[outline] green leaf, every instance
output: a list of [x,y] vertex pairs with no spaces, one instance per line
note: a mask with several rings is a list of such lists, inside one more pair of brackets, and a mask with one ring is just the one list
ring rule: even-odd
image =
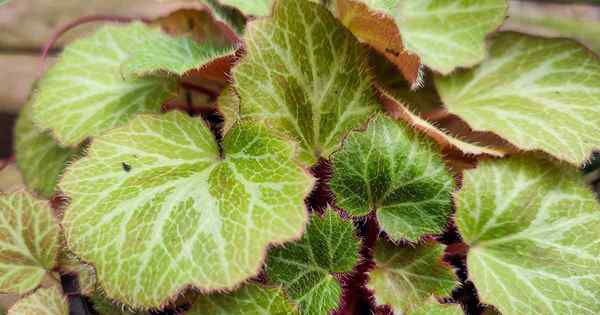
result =
[[221,47],[211,41],[199,43],[188,37],[179,37],[175,38],[164,34],[158,34],[158,36],[153,36],[146,39],[143,43],[132,49],[131,54],[128,60],[124,62],[123,66],[125,74],[130,74],[142,76],[164,72],[172,73],[180,76],[191,70],[202,68],[209,63],[218,59],[234,53],[235,47]]
[[247,21],[245,16],[236,9],[231,7],[222,5],[219,0],[199,0],[203,3],[209,7],[211,11],[214,15],[217,20],[221,21],[231,28],[237,35],[243,34],[245,27]]
[[460,233],[470,246],[467,259],[468,270],[483,302],[495,305],[503,315],[522,314],[600,314],[600,257],[600,205],[582,179],[576,168],[531,157],[515,157],[503,160],[490,160],[482,162],[477,169],[465,172],[463,188],[457,195],[457,205],[456,222]]
[[97,289],[95,271],[93,267],[83,262],[71,252],[65,249],[63,249],[59,255],[58,265],[60,269],[61,274],[72,274],[77,276],[80,293],[86,296],[91,296]]
[[360,242],[357,238],[352,220],[342,220],[334,210],[327,209],[323,217],[314,214],[301,240],[270,251],[266,265],[266,272],[269,280],[277,284],[281,284],[291,299],[298,303],[302,314],[327,314],[338,307],[341,296],[341,286],[332,273],[351,272],[353,268],[358,262],[359,256]]
[[273,0],[254,0],[250,1],[244,0],[220,0],[221,3],[230,6],[232,6],[238,9],[242,12],[247,15],[260,16],[264,16],[269,15]]
[[475,129],[495,132],[524,150],[542,150],[569,162],[579,164],[588,158],[592,150],[600,146],[600,108],[597,103],[600,98],[600,60],[584,47],[571,40],[561,39],[547,39],[515,33],[502,33],[491,39],[490,58],[473,70],[459,72],[449,77],[437,77],[436,81],[441,97],[450,111],[464,119]]
[[48,132],[41,131],[33,124],[31,103],[27,103],[22,110],[17,121],[15,129],[15,154],[17,164],[23,175],[25,182],[30,189],[36,191],[46,198],[50,198],[53,194],[58,181],[68,161],[75,157],[80,150],[72,148],[65,148],[56,143],[56,142]]
[[333,175],[329,185],[336,196],[336,204],[352,215],[359,216],[365,215],[371,211],[375,211],[381,228],[394,240],[403,239],[416,240],[426,234],[434,234],[442,232],[447,225],[452,203],[453,179],[445,168],[439,152],[432,141],[419,134],[403,123],[391,119],[379,114],[372,119],[365,130],[351,132],[344,142],[342,149],[332,155],[332,163]]
[[203,315],[207,314],[216,315],[228,315],[232,314],[249,315],[284,315],[297,314],[297,311],[293,305],[289,303],[282,291],[278,288],[274,288],[262,287],[255,284],[248,284],[232,293],[217,293],[204,296],[194,303],[191,309],[185,315]]
[[59,227],[53,216],[52,210],[46,201],[38,200],[26,192],[20,191],[9,194],[0,194],[0,292],[23,294],[35,289],[40,283],[47,272],[55,266],[58,248]]
[[32,294],[20,300],[9,309],[8,315],[69,315],[69,306],[66,299],[56,287],[52,287],[50,288],[41,288],[37,290]]
[[484,40],[486,35],[498,28],[505,19],[507,8],[507,0],[423,0],[419,1],[401,0],[362,0],[367,4],[394,17],[400,31],[406,49],[420,56],[422,62],[431,68],[443,74],[448,74],[456,68],[473,66],[483,60],[486,53]]
[[350,130],[364,123],[370,114],[378,108],[378,102],[372,90],[366,51],[349,31],[342,26],[325,7],[305,1],[281,0],[275,3],[273,18],[257,20],[250,23],[246,31],[245,40],[248,53],[234,70],[235,88],[239,94],[242,106],[240,116],[252,118],[285,133],[300,143],[300,159],[307,164],[313,164],[321,157],[326,157],[337,149],[344,135]]
[[40,82],[33,101],[33,119],[40,128],[52,130],[54,136],[63,145],[73,146],[92,136],[96,136],[110,128],[123,124],[138,112],[159,112],[163,102],[174,95],[175,84],[172,80],[158,77],[124,78],[120,64],[129,59],[133,50],[150,38],[160,36],[160,32],[137,22],[126,26],[106,26],[91,36],[77,41],[67,46],[56,64],[49,69]]
[[264,126],[249,124],[237,125],[226,134],[223,143],[223,158],[212,133],[201,121],[178,112],[170,112],[164,115],[140,115],[127,125],[110,131],[93,142],[87,156],[69,167],[59,187],[72,200],[65,214],[64,225],[69,245],[77,255],[95,265],[98,279],[109,297],[135,308],[159,307],[185,287],[190,285],[206,290],[231,288],[258,273],[268,244],[279,243],[299,237],[307,218],[303,201],[313,185],[313,179],[293,162],[293,145],[269,134]]
[[434,301],[429,302],[424,304],[418,307],[408,314],[415,315],[461,315],[465,314],[462,309],[460,305],[456,304],[440,304]]
[[375,302],[379,305],[389,305],[396,314],[404,314],[420,306],[433,295],[438,296],[445,296],[450,294],[452,290],[458,283],[452,270],[442,260],[445,246],[429,241],[415,246],[407,245],[399,247],[387,241],[379,240],[376,244],[374,255],[375,267],[370,273],[369,281],[367,285],[370,290],[374,291]]

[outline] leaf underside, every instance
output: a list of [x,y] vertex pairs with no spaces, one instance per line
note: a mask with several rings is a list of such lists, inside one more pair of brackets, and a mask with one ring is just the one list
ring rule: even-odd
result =
[[375,210],[381,228],[394,240],[406,239],[416,240],[426,234],[434,234],[442,232],[447,225],[451,208],[453,185],[453,179],[445,168],[439,152],[432,141],[417,133],[401,121],[395,121],[378,113],[369,123],[365,131],[352,131],[345,140],[341,149],[332,156],[333,177],[330,182],[330,186],[336,197],[336,204],[352,215],[361,216]]
[[66,299],[56,287],[52,287],[50,288],[41,288],[37,290],[32,294],[20,300],[9,309],[8,315],[69,315],[69,306]]
[[125,123],[135,114],[141,112],[159,112],[163,102],[174,95],[175,86],[174,81],[159,77],[126,78],[122,72],[122,64],[130,58],[133,50],[147,40],[161,35],[160,31],[147,27],[138,21],[125,26],[106,26],[91,36],[79,40],[67,46],[56,64],[49,69],[40,81],[33,99],[33,121],[42,129],[50,129],[54,137],[64,146],[75,146],[90,136],[97,136],[108,129]]
[[223,140],[224,158],[220,156],[215,138],[202,121],[177,112],[170,112],[164,115],[142,115],[134,118],[130,124],[113,130],[95,139],[86,157],[70,166],[60,184],[61,190],[72,200],[65,213],[64,226],[69,246],[79,256],[95,265],[99,282],[109,297],[135,308],[159,307],[188,284],[208,290],[231,288],[257,273],[268,243],[278,243],[298,237],[307,219],[303,200],[312,187],[313,179],[294,163],[292,145],[269,134],[264,126],[246,124],[233,127]]
[[215,294],[204,296],[194,303],[191,309],[185,315],[203,315],[207,314],[216,315],[228,315],[232,314],[251,315],[283,315],[298,314],[296,308],[287,299],[280,288],[267,288],[259,286],[255,284],[248,284],[232,293]]
[[53,217],[53,213],[47,202],[36,199],[28,193],[21,191],[0,195],[0,292],[9,293],[24,294],[36,288],[41,282],[46,273],[54,267],[57,258],[59,228]]
[[458,283],[452,270],[442,260],[445,246],[429,241],[414,246],[408,245],[400,247],[380,239],[376,244],[374,254],[375,268],[369,273],[370,277],[367,287],[374,292],[375,301],[379,305],[389,305],[396,314],[403,314],[421,307],[432,295],[440,297],[450,295],[451,291]]
[[75,157],[79,150],[72,148],[65,148],[56,143],[56,142],[49,133],[39,130],[34,124],[32,118],[32,108],[31,103],[27,103],[23,108],[17,121],[15,129],[15,155],[17,164],[22,173],[25,182],[30,189],[39,193],[46,198],[50,198],[54,192],[60,175],[61,175],[68,161]]
[[600,241],[600,205],[575,168],[531,157],[514,157],[509,159],[482,162],[478,168],[465,173],[463,189],[457,193],[457,207],[456,222],[460,233],[471,247],[467,260],[470,276],[478,289],[482,301],[496,306],[502,314],[598,314],[600,310]]
[[308,165],[312,165],[321,157],[326,157],[338,147],[345,133],[361,124],[379,105],[372,90],[365,50],[351,33],[337,21],[333,15],[322,6],[306,1],[280,0],[275,3],[273,18],[253,21],[248,25],[245,36],[247,55],[233,71],[235,82],[234,86],[240,97],[240,117],[254,119],[290,136],[300,144],[300,159]]
[[352,271],[353,267],[358,263],[360,244],[357,238],[352,221],[341,219],[338,214],[331,209],[327,209],[323,218],[314,213],[301,240],[270,251],[266,265],[267,276],[270,281],[277,284],[281,284],[290,298],[299,304],[301,313],[314,315],[327,314],[339,306],[341,295],[341,286],[332,273],[343,273]]
[[489,58],[475,69],[459,72],[448,77],[436,77],[436,83],[441,96],[449,111],[458,115],[469,123],[474,129],[494,132],[524,150],[542,150],[571,163],[579,164],[587,160],[593,149],[600,148],[600,107],[598,103],[600,96],[600,59],[581,45],[568,39],[547,39],[520,34],[507,32],[496,35],[491,41]]

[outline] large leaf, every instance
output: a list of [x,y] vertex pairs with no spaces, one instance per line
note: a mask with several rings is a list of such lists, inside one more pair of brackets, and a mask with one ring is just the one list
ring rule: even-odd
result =
[[248,284],[232,293],[220,293],[204,296],[194,303],[191,309],[184,315],[203,315],[207,314],[216,315],[228,315],[232,314],[249,315],[284,315],[297,314],[297,310],[287,299],[280,288],[268,288],[259,286],[255,284]]
[[600,146],[600,108],[597,103],[600,98],[600,59],[584,47],[571,40],[561,39],[546,39],[514,33],[500,33],[491,42],[489,59],[473,70],[459,72],[449,77],[438,77],[436,81],[443,100],[449,110],[464,119],[474,128],[480,130],[492,131],[524,149],[531,150],[543,150],[561,159],[578,164],[587,159],[593,149]]
[[380,14],[359,0],[334,0],[336,3],[336,14],[343,24],[356,36],[362,41],[367,43],[393,63],[402,73],[405,79],[409,81],[413,89],[422,86],[424,73],[422,69],[419,57],[406,51],[403,45],[398,28],[393,19],[387,15]]
[[516,157],[504,160],[493,160],[482,162],[478,168],[465,172],[463,189],[457,194],[457,208],[456,221],[460,233],[470,246],[467,261],[469,273],[478,290],[483,302],[495,305],[503,315],[522,314],[596,314],[600,313],[600,230],[600,205],[575,168],[529,157]]
[[389,305],[396,314],[404,314],[421,306],[432,296],[445,296],[450,294],[452,290],[458,283],[451,268],[442,261],[445,246],[429,241],[415,246],[407,245],[399,247],[389,242],[381,240],[376,243],[374,258],[376,266],[370,273],[369,281],[367,285],[369,289],[373,290],[376,303],[380,305]]
[[182,75],[191,70],[199,69],[220,58],[224,58],[234,52],[234,47],[221,47],[217,44],[210,41],[199,43],[188,37],[171,37],[165,34],[159,34],[146,39],[143,43],[132,49],[130,58],[123,65],[125,73],[135,74],[139,76],[157,73],[164,72]]
[[354,226],[351,220],[342,220],[337,213],[328,208],[322,218],[314,214],[301,240],[273,250],[269,253],[266,265],[267,276],[270,281],[282,285],[290,297],[300,305],[301,314],[327,314],[338,307],[342,288],[332,273],[339,273],[350,272],[358,262],[360,243],[355,235]]
[[41,131],[33,124],[32,117],[32,108],[31,103],[27,103],[22,110],[16,124],[15,131],[15,154],[17,163],[27,185],[31,189],[48,198],[54,193],[57,182],[65,167],[67,162],[76,155],[79,150],[72,148],[65,148],[56,143],[56,142],[48,132]]
[[99,282],[110,297],[133,307],[158,307],[189,284],[207,290],[230,288],[257,273],[269,243],[278,243],[298,237],[307,219],[303,199],[312,186],[313,179],[293,162],[293,146],[268,134],[265,127],[256,125],[237,125],[223,139],[223,157],[212,134],[202,122],[178,112],[163,115],[140,115],[129,124],[111,131],[93,141],[87,156],[70,166],[59,186],[71,200],[65,214],[64,225],[68,242],[76,254],[95,265]]
[[419,1],[403,0],[362,0],[374,8],[385,12],[394,17],[400,31],[402,39],[406,48],[421,57],[422,62],[436,71],[447,74],[456,68],[471,66],[483,60],[485,56],[485,36],[500,26],[505,18],[507,7],[507,0],[423,0]]
[[23,294],[37,287],[49,270],[55,266],[58,248],[59,227],[47,202],[36,199],[28,193],[20,191],[13,193],[0,195],[0,292]]
[[370,121],[365,131],[352,131],[345,141],[341,150],[333,154],[332,159],[333,176],[329,184],[335,194],[337,205],[353,215],[361,216],[375,210],[379,223],[383,230],[395,240],[404,239],[415,240],[426,234],[440,233],[446,227],[451,208],[453,185],[453,179],[445,168],[439,152],[431,141],[413,130],[402,122],[398,122],[379,114]]
[[150,28],[140,23],[133,23],[127,26],[106,26],[93,35],[75,42],[67,46],[56,64],[49,69],[40,82],[33,101],[33,119],[42,129],[51,129],[55,137],[64,145],[76,145],[88,137],[97,135],[108,129],[127,122],[137,112],[159,112],[163,102],[171,96],[175,86],[171,80],[157,77],[131,78],[124,77],[121,70],[121,64],[129,58],[132,50],[149,39],[161,35],[159,31]]
[[52,287],[50,288],[43,288],[39,289],[32,294],[20,300],[9,309],[8,315],[69,315],[69,306],[66,299],[56,287]]
[[254,21],[247,28],[245,38],[248,54],[234,70],[235,87],[241,99],[240,116],[259,120],[289,135],[300,143],[301,160],[312,165],[320,157],[326,157],[338,147],[344,134],[365,122],[368,115],[379,106],[372,90],[365,50],[350,32],[346,29],[322,6],[303,0],[282,0],[275,3],[273,18]]

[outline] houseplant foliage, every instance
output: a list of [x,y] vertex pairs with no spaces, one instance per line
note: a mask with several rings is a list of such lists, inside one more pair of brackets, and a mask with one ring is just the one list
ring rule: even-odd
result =
[[15,129],[15,156],[26,187],[0,194],[0,292],[19,297],[7,314],[168,314],[475,314],[600,314],[600,206],[577,170],[600,145],[600,61],[597,55],[572,40],[542,38],[520,33],[495,32],[505,19],[507,1],[295,0],[221,1],[199,3],[156,19],[101,26],[95,33],[69,44],[37,83]]

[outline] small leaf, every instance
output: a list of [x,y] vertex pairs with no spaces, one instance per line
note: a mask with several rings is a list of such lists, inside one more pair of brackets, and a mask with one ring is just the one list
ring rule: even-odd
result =
[[441,96],[449,110],[467,121],[474,129],[494,132],[521,148],[528,150],[543,150],[559,158],[579,165],[588,158],[592,150],[600,147],[600,108],[597,103],[600,96],[600,60],[584,47],[571,40],[561,39],[547,39],[515,33],[501,33],[491,40],[490,57],[477,68],[469,71],[462,71],[448,77],[437,77],[436,82]]
[[336,13],[341,22],[357,37],[362,41],[367,43],[393,63],[402,73],[405,79],[410,82],[412,88],[420,87],[423,82],[423,74],[419,57],[406,51],[403,45],[398,28],[393,20],[390,16],[384,15],[370,9],[368,5],[358,0],[335,0],[336,4]]
[[83,262],[71,252],[65,249],[63,249],[59,256],[59,260],[58,264],[60,268],[61,273],[78,275],[77,276],[78,283],[80,290],[81,295],[90,296],[96,291],[96,278],[95,271],[93,267]]
[[36,199],[28,193],[20,191],[9,194],[0,195],[0,292],[23,294],[35,289],[40,283],[47,272],[55,266],[58,248],[59,227],[55,221],[52,211],[47,202]]
[[203,315],[207,314],[216,315],[228,315],[232,314],[255,315],[283,315],[298,314],[296,309],[287,299],[280,288],[274,288],[262,287],[255,284],[248,284],[232,293],[217,293],[201,297],[195,302],[190,310],[184,315]]
[[376,245],[374,254],[375,268],[370,273],[369,281],[367,285],[369,289],[374,291],[375,302],[379,305],[389,305],[396,314],[404,314],[420,306],[432,296],[445,296],[450,294],[452,290],[458,283],[452,270],[442,260],[445,247],[430,240],[415,247],[408,245],[398,247],[386,241],[379,240]]
[[233,87],[229,85],[222,91],[218,98],[217,102],[219,111],[222,113],[224,119],[223,126],[223,134],[227,133],[234,125],[240,121],[240,102],[239,97]]
[[220,58],[224,58],[234,53],[235,48],[231,47],[221,47],[211,42],[207,42],[199,43],[188,37],[171,37],[165,34],[159,34],[159,35],[148,38],[139,45],[132,49],[130,58],[124,62],[123,66],[125,74],[132,74],[140,76],[165,72],[176,74],[180,76],[191,70],[199,69],[212,62]]
[[93,142],[87,156],[69,167],[59,187],[72,200],[65,213],[64,224],[68,244],[76,254],[96,267],[98,279],[108,296],[134,308],[159,307],[189,284],[205,290],[230,289],[258,272],[268,244],[279,243],[299,237],[307,218],[303,200],[312,187],[313,179],[293,162],[293,147],[290,143],[271,136],[263,125],[239,124],[227,133],[223,141],[223,158],[212,133],[201,121],[177,112],[170,112],[164,115],[142,115],[132,120],[130,124],[110,131]]
[[16,191],[22,189],[24,185],[21,173],[17,167],[14,162],[0,161],[0,163],[7,163],[4,167],[0,166],[0,193],[7,193]]
[[222,4],[235,7],[245,14],[247,15],[260,16],[265,16],[270,14],[273,0],[254,0],[250,1],[244,0],[219,0]]
[[439,152],[431,141],[404,124],[379,114],[372,119],[365,130],[351,132],[345,141],[341,150],[332,155],[333,176],[330,183],[331,189],[335,193],[337,205],[353,215],[362,216],[375,209],[380,226],[394,240],[403,239],[415,240],[426,234],[440,233],[446,227],[451,208],[451,196],[453,189],[453,179],[445,168]]
[[80,150],[73,148],[65,148],[56,143],[56,142],[48,132],[41,131],[33,124],[32,115],[32,104],[28,103],[24,107],[21,112],[17,121],[15,129],[15,153],[17,165],[21,171],[27,185],[30,189],[39,193],[46,198],[50,198],[53,194],[59,178],[66,166],[67,162],[77,155]]
[[323,219],[314,213],[301,240],[270,251],[266,265],[267,276],[271,282],[283,285],[284,289],[291,299],[298,303],[302,314],[327,314],[338,307],[342,290],[333,273],[351,272],[354,267],[358,262],[360,243],[356,236],[352,220],[342,220],[338,214],[331,209],[326,209]]
[[483,302],[495,305],[503,315],[532,314],[600,314],[600,301],[598,297],[600,286],[600,205],[575,168],[535,158],[518,156],[510,159],[482,161],[477,169],[467,171],[464,176],[464,187],[456,194],[457,205],[456,222],[460,233],[470,246],[467,259],[468,270]]
[[321,157],[326,157],[337,149],[343,137],[348,131],[361,125],[379,105],[371,87],[366,51],[349,31],[342,26],[324,7],[307,1],[281,0],[275,3],[273,18],[252,21],[247,28],[245,38],[248,53],[234,69],[235,89],[239,94],[242,106],[240,116],[254,119],[288,135],[300,143],[300,159],[308,165],[312,165]]
[[472,66],[483,60],[485,56],[485,36],[499,27],[505,19],[507,4],[507,0],[425,0],[417,1],[395,0],[363,0],[374,8],[386,13],[395,18],[405,47],[410,51],[418,55],[423,63],[433,69],[443,74],[448,74],[456,68]]
[[33,100],[33,119],[40,128],[52,130],[54,136],[63,145],[74,146],[91,136],[95,136],[111,128],[125,123],[137,112],[159,112],[163,102],[174,95],[175,85],[171,80],[159,77],[125,78],[121,72],[121,64],[129,58],[132,50],[151,38],[162,35],[157,31],[137,22],[126,26],[106,26],[91,36],[77,41],[67,46],[56,64],[50,68],[41,80]]
[[418,307],[408,314],[413,315],[461,315],[465,314],[462,309],[460,305],[456,304],[440,304],[434,301],[430,301]]
[[209,7],[217,20],[225,24],[233,30],[237,34],[235,35],[240,35],[244,33],[246,22],[246,17],[240,12],[236,9],[229,6],[222,5],[219,0],[199,0],[203,3]]
[[66,299],[56,287],[52,287],[50,288],[41,288],[37,290],[32,294],[20,300],[9,309],[8,315],[69,315],[69,306]]

